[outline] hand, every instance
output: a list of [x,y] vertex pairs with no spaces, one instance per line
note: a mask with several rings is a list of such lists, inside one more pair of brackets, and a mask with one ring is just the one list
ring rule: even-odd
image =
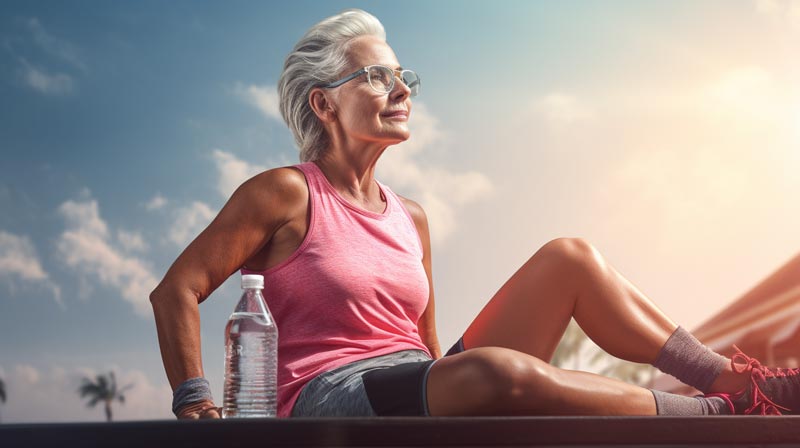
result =
[[177,416],[178,419],[205,419],[209,418],[213,419],[217,419],[221,418],[222,410],[209,400],[206,400],[189,404],[180,409]]

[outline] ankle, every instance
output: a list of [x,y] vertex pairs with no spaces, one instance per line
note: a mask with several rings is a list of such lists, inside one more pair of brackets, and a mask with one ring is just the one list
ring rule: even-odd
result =
[[707,415],[732,415],[736,414],[735,405],[728,394],[721,393],[719,394],[714,393],[695,397],[697,399],[705,402],[705,405],[707,409]]
[[722,371],[730,364],[729,360],[715,352],[703,344],[682,327],[678,326],[674,332],[667,340],[653,363],[656,368],[675,377],[682,382],[696,388],[706,394],[711,390],[711,386],[719,376]]
[[750,371],[740,372],[734,372],[730,366],[730,364],[728,364],[713,382],[709,390],[709,393],[720,393],[735,394],[748,387],[750,377]]

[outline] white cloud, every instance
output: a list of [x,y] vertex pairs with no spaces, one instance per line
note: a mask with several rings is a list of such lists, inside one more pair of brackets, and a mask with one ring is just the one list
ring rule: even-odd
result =
[[62,204],[59,208],[59,213],[65,218],[68,226],[81,231],[85,233],[95,235],[103,239],[108,238],[108,226],[100,216],[97,202],[94,200],[89,200],[85,202],[80,202],[68,201]]
[[791,26],[800,27],[800,1],[796,0],[754,0],[756,11],[767,17],[777,21],[786,20]]
[[279,98],[276,86],[272,85],[261,86],[255,85],[245,85],[241,83],[237,83],[233,91],[248,103],[257,108],[265,117],[277,120],[282,122],[282,118],[279,108]]
[[[443,130],[443,126],[440,121],[428,108],[425,103],[417,101],[413,104],[409,120],[409,128],[411,132],[411,136],[408,140],[397,146],[402,153],[407,156],[421,155],[421,153],[435,151],[437,147],[446,142],[451,137]],[[389,148],[387,152],[392,152],[395,148]]]
[[[68,95],[74,92],[76,84],[73,76],[64,72],[59,72],[43,67],[41,61],[37,64],[33,64],[23,57],[18,57],[19,65],[19,72],[24,83],[29,87],[45,95],[61,96]],[[87,71],[87,67],[80,56],[78,48],[65,40],[54,37],[48,32],[37,18],[31,18],[24,22],[35,45],[51,58],[55,58],[83,71]]]
[[33,246],[28,238],[24,236],[21,237],[4,231],[0,231],[0,272],[4,274],[14,274],[26,280],[43,280],[48,278],[47,273],[43,270],[36,254]]
[[79,54],[80,52],[77,47],[63,39],[56,38],[46,31],[40,21],[36,18],[32,18],[27,21],[27,25],[34,38],[34,42],[42,49],[49,54],[62,60],[84,71],[88,69]]
[[379,165],[379,179],[389,185],[395,191],[402,190],[423,207],[428,217],[432,243],[442,243],[454,232],[458,224],[458,210],[463,206],[491,195],[494,188],[489,178],[478,171],[456,172],[437,166],[413,160],[415,156],[419,157],[443,144],[448,137],[441,129],[438,118],[433,115],[423,103],[415,102],[409,121],[412,136],[409,140],[386,150]]
[[5,279],[12,291],[16,289],[15,278],[27,284],[38,285],[50,291],[53,295],[55,300],[62,309],[64,308],[60,288],[50,280],[48,273],[43,269],[33,244],[27,236],[19,236],[0,230],[0,279]]
[[777,13],[780,9],[780,2],[777,0],[755,0],[756,9],[759,13],[766,14],[773,14]]
[[775,108],[781,106],[781,96],[786,94],[776,89],[776,84],[771,73],[762,67],[756,66],[746,66],[729,69],[705,87],[705,95],[700,95],[700,99],[712,108],[711,112],[730,116],[735,115],[747,120],[760,119],[771,119],[775,112]]
[[[227,200],[242,183],[255,175],[268,169],[266,165],[253,164],[240,159],[231,152],[216,149],[210,154],[216,167],[218,176],[217,181],[217,190],[221,197]],[[174,220],[167,237],[170,241],[179,246],[185,246],[201,232],[213,219],[217,212],[204,202],[194,200],[190,205],[176,209],[173,213]],[[283,160],[283,165],[289,165],[289,161]],[[270,162],[269,166],[278,166],[278,164]]]
[[534,110],[540,114],[552,125],[556,126],[572,124],[577,121],[587,119],[593,117],[593,112],[583,101],[579,100],[576,96],[559,92],[553,92],[537,100],[534,104]]
[[216,213],[205,203],[198,201],[194,201],[189,206],[180,208],[175,211],[175,219],[168,235],[169,240],[179,246],[185,246],[193,239],[211,222]]
[[[109,238],[108,226],[100,216],[97,202],[92,199],[86,199],[81,202],[68,201],[60,205],[58,211],[66,219],[66,229],[60,236],[57,243],[58,255],[67,266],[80,274],[83,281],[95,280],[101,284],[118,290],[123,299],[131,303],[138,314],[148,316],[152,313],[148,297],[158,282],[145,261],[137,257],[125,255],[113,245]],[[91,283],[87,287],[91,291]]]
[[16,365],[14,368],[14,377],[21,379],[25,383],[32,385],[37,385],[40,379],[40,375],[38,371],[33,367],[29,365],[21,364],[23,365]]
[[157,193],[153,198],[146,203],[144,205],[146,209],[151,211],[156,210],[162,209],[168,202],[166,198],[159,193]]
[[55,95],[66,95],[72,92],[74,87],[74,83],[72,78],[69,74],[59,73],[51,74],[42,69],[35,67],[23,59],[22,62],[22,75],[25,82],[28,86],[44,94]]
[[50,366],[45,368],[37,368],[31,365],[19,364],[10,367],[9,373],[3,377],[6,384],[7,401],[1,408],[4,423],[64,422],[87,421],[106,421],[102,403],[92,408],[87,407],[88,399],[81,399],[77,391],[84,377],[93,379],[99,373],[114,371],[119,387],[131,384],[132,388],[124,392],[125,403],[114,402],[112,408],[114,421],[137,420],[170,419],[174,418],[171,413],[171,389],[165,380],[158,383],[152,382],[146,374],[137,370],[122,372],[116,367],[99,370],[83,367]]
[[240,159],[230,152],[215,149],[212,153],[212,157],[217,168],[218,174],[218,181],[217,188],[220,195],[227,200],[238,187],[245,181],[251,177],[267,169],[266,166],[251,164]]
[[129,232],[121,229],[117,231],[117,239],[118,241],[126,251],[145,251],[148,249],[148,245],[145,242],[140,232]]

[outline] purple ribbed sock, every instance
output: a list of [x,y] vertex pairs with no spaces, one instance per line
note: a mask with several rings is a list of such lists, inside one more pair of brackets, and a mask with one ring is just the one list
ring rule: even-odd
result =
[[716,353],[704,345],[686,330],[678,326],[662,348],[653,364],[658,369],[707,394],[711,386],[720,373],[730,361],[726,358]]
[[654,396],[656,404],[657,415],[672,415],[681,416],[704,415],[730,415],[730,408],[726,402],[720,397],[708,397],[700,396],[690,397],[678,395],[656,390],[650,389]]

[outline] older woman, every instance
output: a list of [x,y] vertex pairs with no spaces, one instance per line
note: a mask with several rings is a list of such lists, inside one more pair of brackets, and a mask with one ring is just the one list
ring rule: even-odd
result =
[[[685,415],[794,412],[800,408],[800,376],[797,369],[768,369],[739,351],[731,360],[709,350],[666,316],[583,239],[563,238],[546,243],[500,288],[443,358],[436,332],[428,222],[423,208],[375,179],[373,171],[386,148],[409,139],[408,118],[421,81],[415,72],[401,67],[378,20],[362,10],[348,10],[313,25],[288,56],[279,82],[280,108],[299,145],[301,164],[268,170],[242,184],[213,221],[180,255],[151,296],[165,369],[175,394],[173,410],[179,418],[215,418],[220,416],[202,374],[198,305],[234,272],[263,274],[265,281],[265,296],[280,328],[278,416],[583,414],[587,415]],[[563,370],[548,364],[571,317],[601,348],[622,359],[653,365],[704,392],[705,396],[687,397],[650,390],[586,372]]]

